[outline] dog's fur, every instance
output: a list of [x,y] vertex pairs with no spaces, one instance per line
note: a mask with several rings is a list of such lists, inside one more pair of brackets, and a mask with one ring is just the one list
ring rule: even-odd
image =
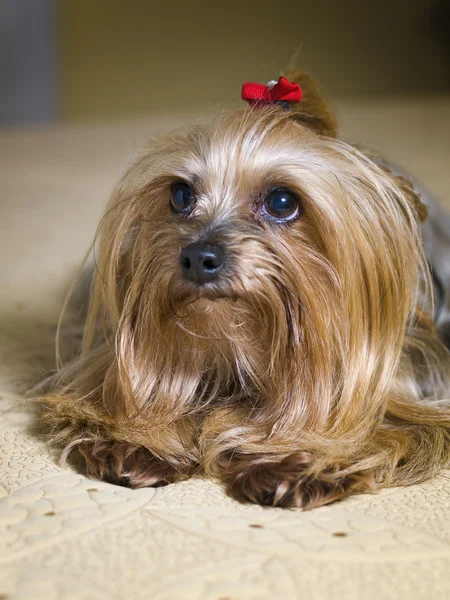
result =
[[[450,463],[450,359],[430,316],[431,283],[421,241],[420,220],[426,213],[411,185],[365,152],[336,138],[336,122],[314,82],[301,72],[295,78],[303,88],[304,100],[287,113],[274,104],[217,115],[211,122],[152,144],[139,156],[118,185],[100,227],[96,254],[97,268],[92,286],[81,352],[74,362],[60,369],[54,389],[44,399],[43,419],[51,429],[51,442],[83,460],[85,473],[133,487],[162,485],[198,474],[220,478],[235,497],[263,504],[311,508],[359,492],[423,481]],[[218,281],[199,288],[182,279],[179,250],[198,239],[224,247],[228,258]],[[302,199],[301,217],[290,223],[277,224],[264,219],[257,208],[266,189],[281,185],[291,189]],[[169,202],[171,183],[181,178],[195,186],[196,206],[189,218],[172,213]]]

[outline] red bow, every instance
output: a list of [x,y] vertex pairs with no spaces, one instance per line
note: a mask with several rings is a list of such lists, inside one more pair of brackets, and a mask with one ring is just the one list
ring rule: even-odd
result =
[[302,97],[302,91],[300,87],[297,83],[293,83],[283,77],[280,77],[277,83],[273,87],[255,83],[243,83],[241,95],[242,99],[253,105],[259,102],[266,102],[270,103],[283,102],[291,102],[296,103],[301,101]]

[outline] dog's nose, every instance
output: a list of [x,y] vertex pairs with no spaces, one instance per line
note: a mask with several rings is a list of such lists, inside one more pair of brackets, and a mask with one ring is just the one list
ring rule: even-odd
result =
[[212,281],[216,278],[224,264],[225,256],[224,250],[219,246],[200,243],[191,243],[182,249],[180,256],[181,267],[184,277],[195,283],[202,284]]

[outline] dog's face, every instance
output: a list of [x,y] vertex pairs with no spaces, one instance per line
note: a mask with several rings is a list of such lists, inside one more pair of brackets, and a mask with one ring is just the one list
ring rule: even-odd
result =
[[[309,213],[308,200],[319,186],[311,175],[314,171],[307,162],[314,160],[314,135],[286,121],[275,122],[272,115],[255,119],[243,112],[215,123],[210,129],[199,128],[163,147],[157,158],[164,161],[165,172],[157,175],[149,165],[150,180],[145,192],[143,221],[138,233],[135,247],[141,264],[148,274],[148,282],[158,294],[158,306],[170,305],[169,318],[177,318],[197,334],[213,338],[211,326],[220,324],[222,336],[233,338],[233,328],[238,324],[250,333],[249,323],[253,323],[255,343],[271,325],[282,335],[286,324],[286,311],[292,312],[289,334],[298,334],[296,326],[300,299],[298,290],[314,287],[315,295],[320,295],[322,285],[328,286],[330,274],[323,261],[322,237]],[[142,265],[145,255],[149,263]]]
[[136,396],[149,397],[150,391],[164,380],[165,397],[175,395],[181,405],[196,396],[206,400],[242,393],[270,404],[279,416],[295,403],[298,414],[306,414],[306,404],[320,398],[310,415],[316,427],[328,419],[339,395],[363,395],[374,384],[373,374],[377,371],[377,385],[382,385],[385,370],[395,369],[402,342],[403,331],[414,301],[418,255],[417,229],[412,208],[389,176],[356,149],[293,121],[276,106],[222,115],[210,124],[158,143],[140,157],[121,183],[109,214],[101,251],[104,277],[109,281],[106,302],[114,303],[111,313],[116,315],[121,356]]

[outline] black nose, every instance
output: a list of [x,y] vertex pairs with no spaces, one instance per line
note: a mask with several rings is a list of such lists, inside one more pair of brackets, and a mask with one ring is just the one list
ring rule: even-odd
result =
[[224,251],[221,247],[214,245],[199,243],[191,243],[182,250],[180,256],[181,266],[184,277],[193,282],[201,284],[214,280],[218,275],[224,263],[225,257]]

